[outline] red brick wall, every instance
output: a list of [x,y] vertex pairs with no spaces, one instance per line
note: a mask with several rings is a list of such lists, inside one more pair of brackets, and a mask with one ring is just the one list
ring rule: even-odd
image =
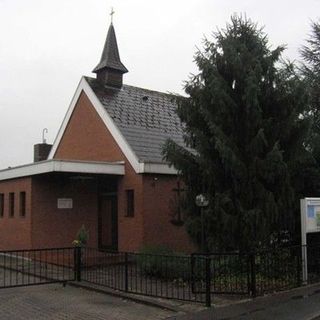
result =
[[60,159],[87,160],[90,161],[117,161],[124,160],[123,154],[110,133],[92,105],[85,93],[82,92],[60,143],[53,158]]
[[[125,171],[125,176],[119,181],[118,188],[118,220],[119,226],[118,230],[119,234],[119,251],[137,251],[142,245],[143,241],[144,229],[143,230],[144,220],[143,194],[142,181],[142,176],[136,174],[131,166],[130,166],[126,160]],[[127,207],[126,190],[133,189],[134,191],[134,217],[127,217]]]
[[[125,176],[119,178],[118,189],[118,235],[119,243],[118,248],[122,251],[129,251],[136,250],[141,246],[143,238],[143,208],[142,179],[141,175],[136,174],[117,144],[90,102],[86,95],[82,92],[61,141],[54,156],[57,159],[66,159],[96,161],[125,161]],[[135,200],[136,210],[134,218],[126,217],[126,196],[125,189],[135,189]]]
[[[94,180],[79,181],[56,175],[49,175],[51,176],[34,177],[32,182],[33,196],[32,203],[33,207],[32,226],[32,244],[34,248],[59,247],[72,246],[72,242],[75,238],[77,233],[83,223],[89,231],[89,241],[88,246],[97,247],[97,186]],[[57,209],[57,198],[73,198],[73,209]]]
[[[4,216],[0,220],[0,249],[3,250],[26,249],[31,248],[31,217],[32,213],[31,206],[31,178],[22,178],[0,182],[0,193],[4,193]],[[26,192],[26,213],[25,217],[20,217],[20,192]],[[14,217],[9,217],[9,192],[14,192],[15,196],[14,213]]]
[[172,213],[174,210],[172,201],[176,194],[173,189],[177,188],[177,180],[176,176],[164,175],[144,175],[143,183],[145,216],[144,220],[145,232],[144,242],[150,244],[160,245],[165,245],[177,251],[190,253],[195,251],[196,247],[191,241],[183,225],[179,226],[175,225],[170,222],[173,218]]

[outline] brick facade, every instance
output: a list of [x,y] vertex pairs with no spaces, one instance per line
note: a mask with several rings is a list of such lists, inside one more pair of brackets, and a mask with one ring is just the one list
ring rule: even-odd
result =
[[[195,248],[191,242],[183,226],[175,226],[170,223],[170,201],[174,195],[173,189],[176,185],[177,180],[176,176],[164,175],[146,175],[136,174],[117,144],[97,113],[86,95],[82,93],[54,157],[60,159],[94,160],[99,161],[125,161],[125,176],[120,178],[118,184],[118,220],[119,250],[124,251],[136,251],[144,244],[164,244],[181,251],[193,251]],[[126,190],[133,188],[134,192],[135,208],[134,217],[126,217]],[[157,233],[157,237],[153,236]]]
[[[4,200],[3,215],[0,219],[0,249],[5,250],[23,249],[32,247],[31,238],[31,221],[32,209],[31,202],[32,182],[31,178],[21,178],[19,179],[15,179],[3,182],[0,182],[0,194],[4,194]],[[26,196],[26,205],[25,216],[20,216],[20,192],[25,192]],[[14,193],[14,205],[13,216],[10,216],[9,211],[9,194]]]
[[[90,231],[88,246],[96,246],[97,240],[97,196],[96,192],[97,188],[95,180],[81,181],[74,180],[67,176],[62,176],[58,174],[53,175],[33,178],[32,187],[33,192],[32,201],[33,212],[32,217],[32,244],[34,248],[49,247],[58,247],[71,246],[78,230],[83,225]],[[71,198],[73,201],[73,209],[57,209],[57,198]]]
[[[160,244],[169,246],[178,251],[193,251],[195,247],[190,240],[183,226],[176,226],[171,223],[171,213],[170,202],[174,194],[173,190],[176,185],[177,179],[175,175],[158,175],[136,174],[114,139],[97,113],[85,93],[82,92],[54,156],[55,159],[66,160],[101,161],[125,161],[125,175],[117,178],[113,177],[116,181],[118,202],[118,250],[123,251],[136,251],[144,245],[149,244]],[[69,246],[83,223],[90,233],[89,246],[98,247],[98,199],[100,191],[98,184],[100,178],[96,177],[91,180],[80,180],[72,179],[70,175],[65,175],[56,173],[0,182],[0,193],[5,193],[5,216],[0,219],[0,249],[7,249]],[[12,218],[8,218],[8,192],[16,192],[15,205],[18,209],[18,195],[19,191],[25,191],[27,196],[27,213],[25,218],[18,217],[18,213]],[[129,218],[126,214],[127,210],[126,190],[134,190],[134,216]],[[57,209],[57,200],[59,198],[73,198],[73,209]],[[108,185],[108,176],[103,185]]]
[[144,210],[145,217],[144,220],[144,243],[160,245],[165,245],[181,252],[191,252],[196,250],[195,246],[191,241],[183,225],[176,225],[171,222],[174,218],[173,214],[176,208],[177,203],[174,202],[176,195],[175,189],[177,188],[177,179],[175,176],[167,175],[144,175],[143,180]]

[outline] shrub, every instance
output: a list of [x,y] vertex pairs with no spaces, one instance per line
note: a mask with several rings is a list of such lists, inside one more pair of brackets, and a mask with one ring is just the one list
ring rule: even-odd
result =
[[79,246],[85,246],[87,244],[89,237],[89,232],[85,227],[83,224],[80,229],[78,231],[76,235],[76,238],[73,242],[74,245]]
[[185,279],[189,279],[191,274],[191,264],[190,257],[173,251],[173,250],[164,246],[144,246],[136,256],[137,258],[137,265],[140,271],[146,275],[155,277],[159,278],[163,278],[173,280]]

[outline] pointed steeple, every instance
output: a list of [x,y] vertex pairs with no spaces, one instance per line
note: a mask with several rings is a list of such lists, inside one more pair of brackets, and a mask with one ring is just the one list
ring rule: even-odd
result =
[[97,74],[97,79],[105,85],[121,88],[122,86],[122,80],[123,74],[128,72],[127,68],[123,65],[120,59],[115,32],[112,22],[111,22],[100,61],[93,71],[93,72]]

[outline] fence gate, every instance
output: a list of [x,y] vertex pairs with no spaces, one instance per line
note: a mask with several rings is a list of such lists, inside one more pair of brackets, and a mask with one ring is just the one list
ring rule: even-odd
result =
[[85,247],[0,251],[0,288],[45,284],[49,283],[73,281],[84,281],[131,293],[157,297],[205,303],[210,307],[212,294],[249,294],[254,296],[300,286],[302,282],[302,271],[304,262],[301,254],[302,250],[308,250],[308,278],[310,282],[320,282],[320,246],[311,247],[291,246],[292,247],[276,248],[246,254],[232,253],[218,253],[183,255],[173,255],[123,252],[109,252],[105,250]]
[[58,282],[63,282],[75,280],[74,263],[74,258],[75,248],[55,248],[53,249],[18,250],[12,251],[0,251],[0,288],[5,288],[53,283]]
[[114,253],[93,248],[83,248],[82,255],[81,280],[91,283],[131,293],[171,299],[177,299],[186,301],[201,302],[209,304],[208,295],[203,292],[193,290],[194,279],[192,265],[192,257],[189,255],[169,255],[138,253],[118,252]]

